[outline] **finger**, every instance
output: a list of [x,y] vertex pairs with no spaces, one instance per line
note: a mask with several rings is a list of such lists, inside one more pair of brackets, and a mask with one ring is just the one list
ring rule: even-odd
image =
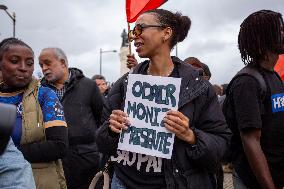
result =
[[166,115],[165,118],[173,122],[178,125],[182,126],[183,127],[187,127],[187,126],[186,122],[181,120],[179,117],[171,115]]
[[180,134],[185,132],[186,131],[186,127],[184,127],[180,125],[177,124],[171,120],[170,120],[166,118],[164,119],[164,123],[168,125],[170,127],[174,129],[176,134]]
[[127,64],[131,63],[135,62],[134,61],[128,58],[127,61],[126,59]]
[[138,64],[136,61],[132,60],[128,60],[127,63],[127,65],[131,64],[133,66],[134,64],[134,66]]
[[134,63],[132,62],[127,62],[127,65],[134,65]]
[[[195,142],[195,138],[194,134],[192,135],[190,135],[190,138],[185,132],[183,133],[179,133],[179,131],[172,127],[166,123],[164,124],[166,129],[175,134],[177,138],[178,137],[180,139],[190,143],[190,144],[194,144]],[[191,130],[187,131],[190,132],[190,131]]]
[[127,130],[129,128],[124,124],[120,123],[115,120],[110,119],[109,122],[110,126],[112,126],[120,130],[123,129]]
[[127,64],[127,68],[131,69],[137,65],[134,64]]
[[127,63],[127,68],[130,69],[131,69],[135,66],[131,65],[128,65]]
[[111,120],[114,120],[122,124],[128,124],[129,122],[126,117],[123,117],[119,115],[115,114],[111,114],[110,117]]
[[127,58],[128,57],[134,58],[134,54],[127,54]]
[[121,133],[123,131],[120,129],[118,129],[111,125],[109,126],[112,131],[116,133]]
[[130,61],[135,62],[136,59],[133,57],[129,56],[127,59],[127,61]]
[[164,123],[166,129],[173,133],[177,135],[181,134],[180,133],[178,130],[167,123]]
[[113,114],[119,115],[124,117],[128,117],[128,114],[120,110],[113,110],[112,113]]
[[137,65],[133,63],[127,63],[126,66],[129,67],[135,67]]
[[178,111],[173,110],[169,110],[167,113],[167,115],[177,116],[178,117],[182,120],[189,122],[189,118],[187,117],[182,113]]

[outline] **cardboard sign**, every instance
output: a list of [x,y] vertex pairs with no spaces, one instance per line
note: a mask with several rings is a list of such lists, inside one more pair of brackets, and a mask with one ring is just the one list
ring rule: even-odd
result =
[[119,142],[118,149],[143,154],[170,159],[171,159],[174,140],[174,134],[168,131],[164,126],[163,119],[165,116],[167,111],[172,110],[177,110],[178,106],[180,89],[181,82],[181,78],[164,77],[135,74],[129,74],[124,110],[129,116],[129,120],[131,124],[127,130],[121,133]]

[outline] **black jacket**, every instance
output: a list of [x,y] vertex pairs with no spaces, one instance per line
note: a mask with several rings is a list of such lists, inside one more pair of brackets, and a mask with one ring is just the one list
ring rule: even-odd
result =
[[[82,144],[95,143],[95,132],[100,124],[101,113],[103,106],[103,102],[102,97],[96,83],[92,80],[84,76],[81,70],[74,68],[69,68],[69,72],[71,72],[71,76],[69,81],[66,87],[66,91],[61,101],[64,108],[64,113],[68,127],[68,131],[69,141],[70,146],[75,145]],[[54,89],[54,87],[48,83],[44,78],[42,84],[51,88]]]
[[[181,84],[179,106],[178,110],[188,117],[190,121],[190,126],[196,135],[197,141],[196,145],[191,145],[181,140],[176,137],[173,149],[173,154],[171,160],[164,159],[163,161],[167,187],[168,189],[179,188],[208,189],[215,188],[216,184],[215,177],[215,170],[217,165],[228,147],[231,133],[227,126],[218,102],[217,97],[210,83],[202,79],[199,75],[198,71],[191,66],[182,62],[177,58],[173,57],[173,61],[178,67],[179,74],[182,79]],[[108,118],[112,110],[119,109],[123,110],[127,81],[127,73],[115,83],[108,96],[108,100],[103,111],[103,119],[105,121],[102,127],[97,130],[97,144],[101,152],[111,154],[116,152],[119,135],[113,132],[109,128]],[[134,74],[143,72],[148,66],[149,62],[147,60],[136,67],[133,72]]]

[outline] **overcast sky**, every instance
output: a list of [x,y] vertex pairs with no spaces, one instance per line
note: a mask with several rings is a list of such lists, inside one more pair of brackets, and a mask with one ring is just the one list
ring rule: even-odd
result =
[[[120,36],[124,28],[127,28],[125,8],[125,0],[13,0],[0,0],[0,4],[7,5],[9,13],[16,12],[17,21],[16,26],[16,36],[31,46],[35,52],[35,61],[36,65],[35,72],[39,71],[38,62],[37,58],[42,48],[49,47],[60,47],[65,51],[68,57],[70,66],[79,68],[89,77],[99,73],[99,49],[108,50],[120,50],[122,40]],[[237,45],[237,38],[241,22],[251,13],[263,9],[270,9],[284,14],[284,0],[169,0],[161,8],[179,12],[190,17],[192,21],[192,26],[188,36],[178,47],[178,56],[182,59],[192,56],[196,57],[208,65],[212,73],[212,78],[210,82],[220,84],[228,82],[231,78],[243,65],[241,61]],[[104,53],[102,71],[108,81],[114,81],[118,79],[120,75],[119,62],[119,53]],[[0,9],[0,40],[12,36],[12,21],[4,11]]]

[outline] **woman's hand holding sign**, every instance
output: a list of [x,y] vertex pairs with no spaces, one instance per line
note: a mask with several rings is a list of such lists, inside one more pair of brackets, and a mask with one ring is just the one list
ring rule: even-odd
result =
[[196,140],[195,136],[192,130],[192,129],[189,128],[189,120],[185,115],[178,111],[177,111],[172,110],[168,111],[164,119],[164,124],[166,128],[177,136],[178,138],[187,142],[190,144],[195,144]]
[[110,114],[109,124],[110,122],[109,126],[112,131],[116,133],[121,133],[123,128],[125,130],[129,129],[128,128],[128,125],[130,125],[130,123],[128,119],[127,120],[128,115],[124,112],[120,110],[113,110],[111,116]]

